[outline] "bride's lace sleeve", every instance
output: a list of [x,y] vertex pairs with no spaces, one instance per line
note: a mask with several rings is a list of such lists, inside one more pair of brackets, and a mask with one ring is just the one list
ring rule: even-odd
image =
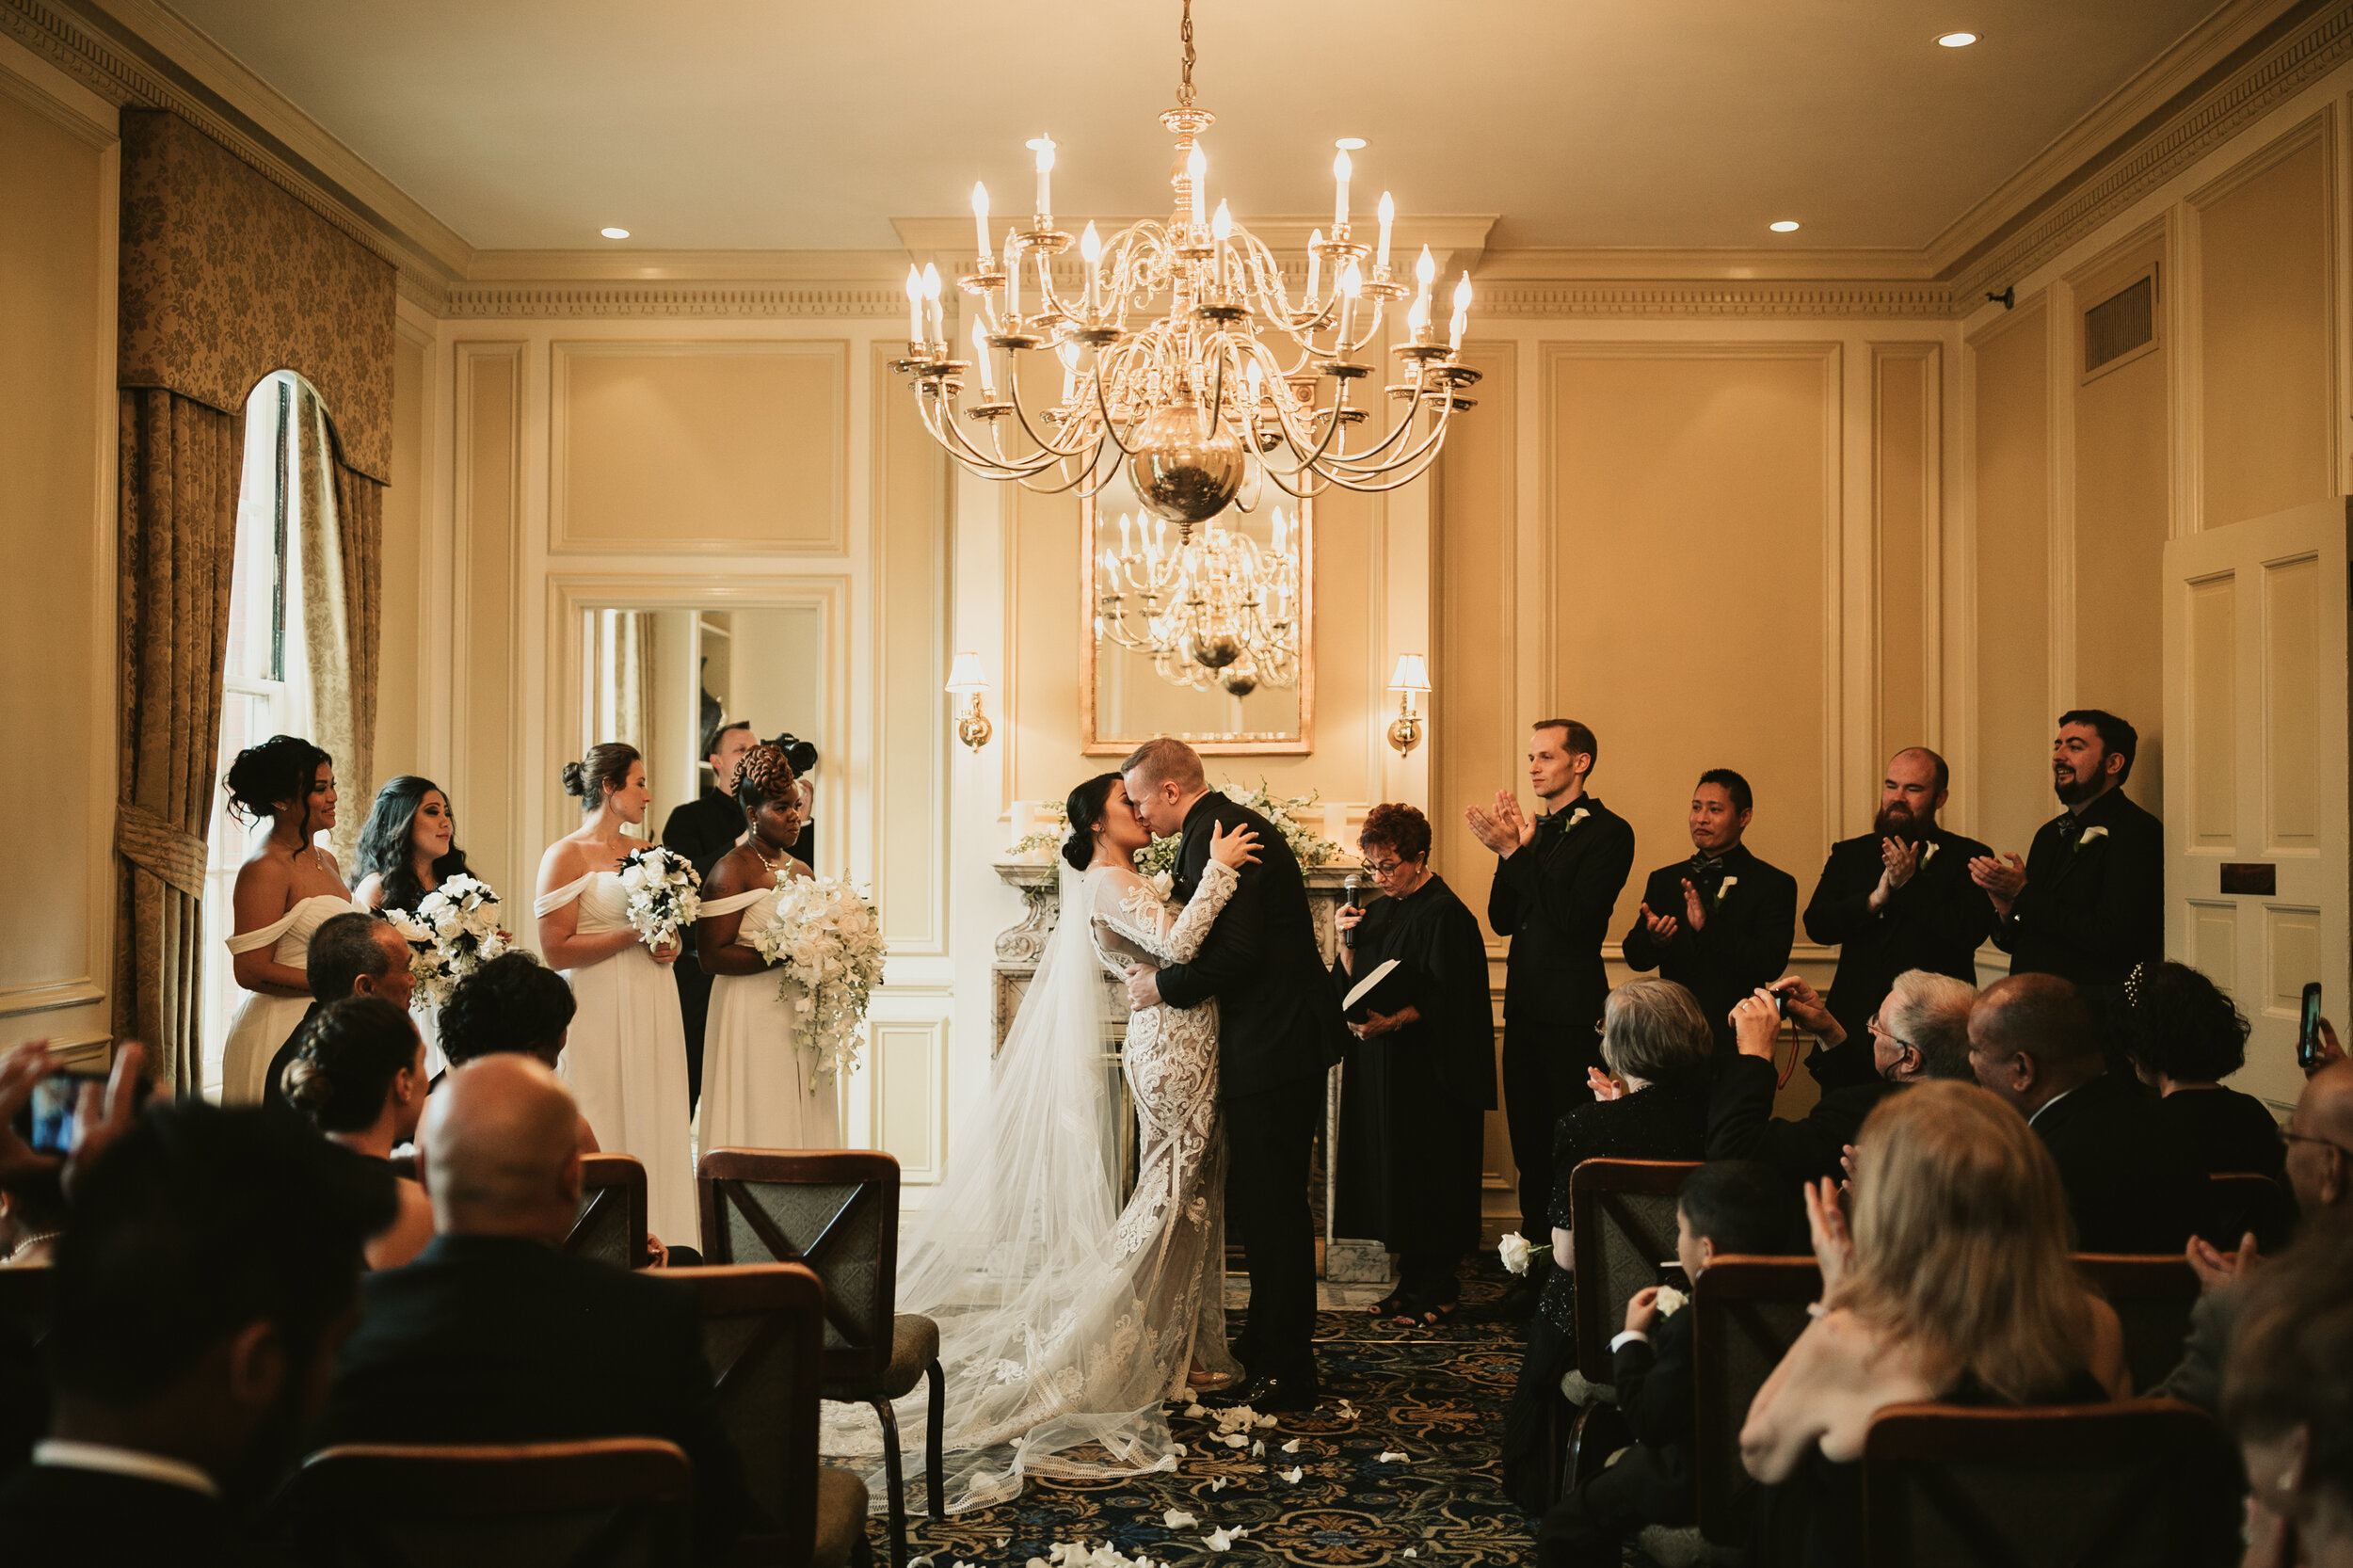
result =
[[1206,866],[1193,898],[1175,915],[1146,882],[1132,876],[1106,879],[1094,916],[1103,926],[1168,965],[1190,963],[1240,883],[1237,872],[1213,860]]

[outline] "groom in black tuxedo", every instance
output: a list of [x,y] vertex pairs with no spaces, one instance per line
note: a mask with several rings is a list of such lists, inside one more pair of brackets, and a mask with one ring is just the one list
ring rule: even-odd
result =
[[1220,1400],[1273,1412],[1311,1409],[1319,1394],[1313,1343],[1316,1299],[1314,1228],[1308,1194],[1314,1140],[1323,1112],[1327,1069],[1338,1061],[1347,1032],[1315,935],[1304,876],[1279,828],[1209,787],[1199,756],[1182,743],[1162,737],[1143,744],[1123,762],[1124,786],[1140,820],[1156,835],[1183,834],[1174,884],[1176,897],[1189,899],[1207,862],[1215,828],[1249,827],[1257,834],[1257,863],[1241,867],[1238,888],[1191,964],[1130,970],[1129,998],[1138,1009],[1160,1004],[1188,1007],[1219,1000],[1220,1098],[1228,1132],[1227,1217],[1232,1233],[1241,1243],[1252,1286],[1247,1327],[1232,1349],[1249,1376]]

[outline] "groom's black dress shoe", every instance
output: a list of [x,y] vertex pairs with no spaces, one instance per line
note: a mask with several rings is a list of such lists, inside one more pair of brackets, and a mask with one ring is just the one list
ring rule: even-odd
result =
[[1313,1410],[1321,1394],[1315,1380],[1306,1376],[1272,1374],[1253,1376],[1201,1401],[1214,1409],[1247,1405],[1263,1414],[1293,1413]]

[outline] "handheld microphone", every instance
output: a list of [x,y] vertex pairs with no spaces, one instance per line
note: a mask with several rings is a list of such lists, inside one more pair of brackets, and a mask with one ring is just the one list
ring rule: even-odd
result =
[[[1357,874],[1350,873],[1344,879],[1343,885],[1345,895],[1344,903],[1351,907],[1356,907],[1360,882]],[[1339,938],[1342,946],[1353,949],[1355,944],[1355,931],[1352,928],[1339,931]]]

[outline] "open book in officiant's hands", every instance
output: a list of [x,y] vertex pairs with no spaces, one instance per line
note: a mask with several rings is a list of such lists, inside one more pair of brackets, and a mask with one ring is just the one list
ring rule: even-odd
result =
[[1345,1016],[1351,1023],[1363,1023],[1372,1015],[1394,1016],[1413,1003],[1413,996],[1401,968],[1401,961],[1395,958],[1385,961],[1365,974],[1348,993],[1342,1003]]

